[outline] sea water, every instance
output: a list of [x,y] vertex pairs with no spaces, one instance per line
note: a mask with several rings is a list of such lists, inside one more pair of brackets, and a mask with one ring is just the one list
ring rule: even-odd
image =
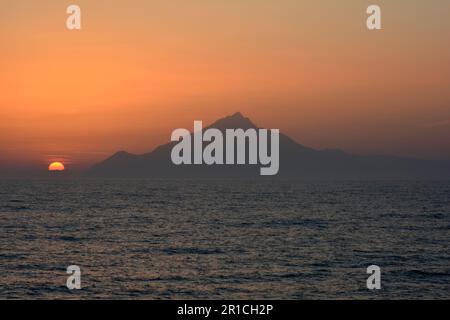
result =
[[[59,298],[152,299],[375,299],[450,299],[450,182],[356,182],[323,182],[255,180],[251,181],[135,180],[5,180],[0,182],[0,298],[48,299]],[[377,264],[381,269],[381,290],[368,290],[366,286],[366,267]],[[70,264],[80,266],[82,290],[71,290],[66,288],[67,268]]]

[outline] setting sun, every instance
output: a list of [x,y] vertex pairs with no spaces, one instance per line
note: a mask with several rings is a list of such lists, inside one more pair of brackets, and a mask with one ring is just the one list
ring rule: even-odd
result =
[[60,162],[54,162],[50,164],[48,168],[49,171],[64,171],[65,169],[64,165]]

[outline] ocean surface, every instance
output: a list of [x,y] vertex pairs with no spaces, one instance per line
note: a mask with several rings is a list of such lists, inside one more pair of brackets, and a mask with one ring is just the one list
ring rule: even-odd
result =
[[[338,182],[250,181],[60,180],[8,180],[0,182],[0,299],[283,299],[450,299],[450,182]],[[377,264],[381,269],[381,290],[368,290],[366,286],[366,267]],[[69,291],[66,286],[68,265],[78,265],[81,269],[81,290]]]

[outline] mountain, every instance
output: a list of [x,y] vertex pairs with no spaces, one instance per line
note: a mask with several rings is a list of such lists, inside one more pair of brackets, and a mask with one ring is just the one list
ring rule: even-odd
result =
[[[280,132],[280,167],[278,175],[268,177],[272,178],[321,179],[450,179],[450,162],[425,160],[391,156],[364,156],[351,154],[340,150],[317,150],[301,145]],[[150,153],[137,155],[122,151],[118,152],[107,159],[93,166],[86,174],[90,177],[115,178],[265,178],[260,175],[260,165],[174,165],[171,160],[171,151],[176,142],[172,142],[158,147]],[[216,128],[223,132],[227,129],[240,129],[258,128],[254,123],[239,112],[219,120],[203,130],[210,128]]]

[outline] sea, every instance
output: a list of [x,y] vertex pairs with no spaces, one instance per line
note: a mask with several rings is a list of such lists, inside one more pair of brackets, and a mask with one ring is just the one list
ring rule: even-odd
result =
[[[288,299],[293,300],[336,299],[450,299],[450,181],[364,181],[178,180],[113,180],[55,179],[51,180],[0,180],[0,299]],[[69,290],[67,286],[67,268],[74,265],[80,268],[81,290]],[[381,289],[370,290],[367,286],[367,268],[373,264],[380,268]]]

